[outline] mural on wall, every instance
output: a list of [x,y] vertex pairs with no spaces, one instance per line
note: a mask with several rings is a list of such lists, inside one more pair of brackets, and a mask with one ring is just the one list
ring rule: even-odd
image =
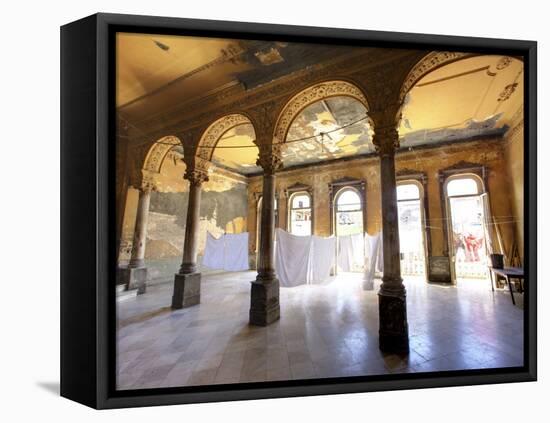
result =
[[[151,192],[151,198],[148,217],[145,258],[148,269],[148,277],[151,281],[171,279],[177,271],[182,259],[189,191],[188,182],[183,177],[186,167],[183,161],[183,149],[177,145],[168,153],[163,161],[160,173],[155,175],[155,190]],[[226,233],[238,233],[246,231],[247,199],[247,184],[236,175],[232,176],[219,169],[215,169],[208,181],[202,185],[199,239],[199,264],[205,247],[207,231],[216,236]],[[137,206],[138,190],[129,189],[119,260],[123,265],[130,258],[135,220],[135,210]]]

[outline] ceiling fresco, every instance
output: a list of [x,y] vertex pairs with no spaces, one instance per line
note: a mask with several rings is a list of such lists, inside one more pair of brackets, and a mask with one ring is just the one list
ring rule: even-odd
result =
[[503,134],[508,128],[515,113],[523,107],[523,63],[519,60],[504,56],[480,56],[466,59],[447,65],[429,74],[418,82],[407,95],[399,130],[401,147],[408,147],[445,141],[462,140],[476,137]]
[[[263,85],[320,62],[355,52],[359,47],[308,44],[159,35],[119,33],[117,37],[117,106],[122,115],[138,130],[147,131],[146,121],[156,116],[164,117],[177,107],[193,101],[234,87],[239,90],[246,90]],[[413,87],[406,97],[399,129],[401,147],[407,148],[505,133],[523,106],[523,63],[515,58],[494,55],[467,58],[444,66],[428,74]],[[295,117],[287,134],[283,157],[285,168],[375,152],[372,142],[373,133],[366,119],[367,111],[361,103],[350,97],[331,97],[309,105]],[[250,124],[242,124],[224,133],[213,153],[212,161],[219,167],[231,170],[242,175],[249,175],[262,172],[256,164],[258,150],[254,143],[254,132]],[[182,172],[179,166],[174,172]]]
[[366,153],[374,151],[372,143],[372,135],[370,127],[367,121],[367,110],[359,101],[349,97],[332,97],[314,103],[304,109],[295,119],[291,125],[286,138],[286,145],[283,151],[283,162],[285,166],[293,166],[308,163],[312,163]]
[[258,149],[254,143],[254,130],[251,124],[242,124],[231,129],[224,134],[220,139],[213,153],[212,160],[215,165],[234,171],[243,175],[251,174],[261,172],[261,168],[255,164],[258,157]]
[[216,93],[231,87],[239,87],[244,90],[268,83],[293,72],[339,55],[346,54],[357,48],[314,44],[286,43],[271,41],[220,39],[214,38],[146,34],[118,33],[116,42],[117,56],[117,107],[131,120],[135,122],[151,117],[151,113],[160,113],[171,109],[176,104],[184,103]]

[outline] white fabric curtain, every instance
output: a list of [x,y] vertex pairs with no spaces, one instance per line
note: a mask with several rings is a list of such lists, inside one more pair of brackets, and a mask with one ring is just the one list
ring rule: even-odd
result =
[[334,237],[326,238],[315,236],[299,236],[293,235],[277,227],[276,234],[275,269],[281,286],[286,287],[292,287],[305,284],[320,283],[324,282],[329,278],[331,269],[335,262],[334,254],[336,241]]
[[364,265],[365,245],[364,233],[357,233],[357,234],[341,236],[338,237],[338,258],[337,260],[339,268],[344,272],[356,271],[362,269]]
[[225,234],[224,238],[225,242],[225,253],[223,269],[229,271],[243,271],[249,269],[248,244],[249,235],[247,231],[239,234]]
[[248,232],[237,234],[227,234],[223,235],[219,238],[215,238],[212,234],[208,232],[202,264],[207,267],[213,269],[219,269],[229,271],[241,271],[249,269],[248,252]]
[[223,234],[220,238],[216,238],[209,232],[207,232],[207,236],[205,250],[202,262],[203,265],[212,269],[223,269],[224,265],[224,259],[225,255],[224,253],[225,247],[224,238]]
[[375,235],[365,234],[365,270],[364,289],[373,289],[373,285],[376,271],[383,272],[382,239],[382,235],[381,232]]
[[350,272],[353,267],[353,250],[352,239],[350,235],[344,236],[338,236],[338,265],[341,270],[345,272]]
[[312,248],[310,266],[311,264],[311,276],[310,283],[320,284],[329,279],[332,267],[334,266],[335,258],[336,239],[334,236],[326,238],[316,236],[312,236]]

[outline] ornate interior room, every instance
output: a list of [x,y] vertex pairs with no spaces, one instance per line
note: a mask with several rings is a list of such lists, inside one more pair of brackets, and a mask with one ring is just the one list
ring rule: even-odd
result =
[[509,367],[523,366],[523,304],[524,70],[521,58],[460,52],[123,33],[117,35],[116,103],[117,107],[116,166],[117,318],[117,389],[135,389]]

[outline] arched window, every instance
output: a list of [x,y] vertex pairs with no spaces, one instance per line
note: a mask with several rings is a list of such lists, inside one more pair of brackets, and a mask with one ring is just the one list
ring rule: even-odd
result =
[[447,195],[450,197],[456,196],[471,195],[479,195],[480,191],[479,183],[472,177],[466,177],[468,176],[448,180],[447,186]]
[[290,197],[289,202],[290,206],[289,211],[289,223],[288,228],[289,232],[295,235],[308,236],[312,234],[312,218],[311,197],[309,193],[305,192],[296,192]]
[[360,195],[358,193],[354,188],[347,187],[340,190],[336,196],[335,206],[335,227],[337,236],[341,236],[350,235],[363,232],[363,206]]

